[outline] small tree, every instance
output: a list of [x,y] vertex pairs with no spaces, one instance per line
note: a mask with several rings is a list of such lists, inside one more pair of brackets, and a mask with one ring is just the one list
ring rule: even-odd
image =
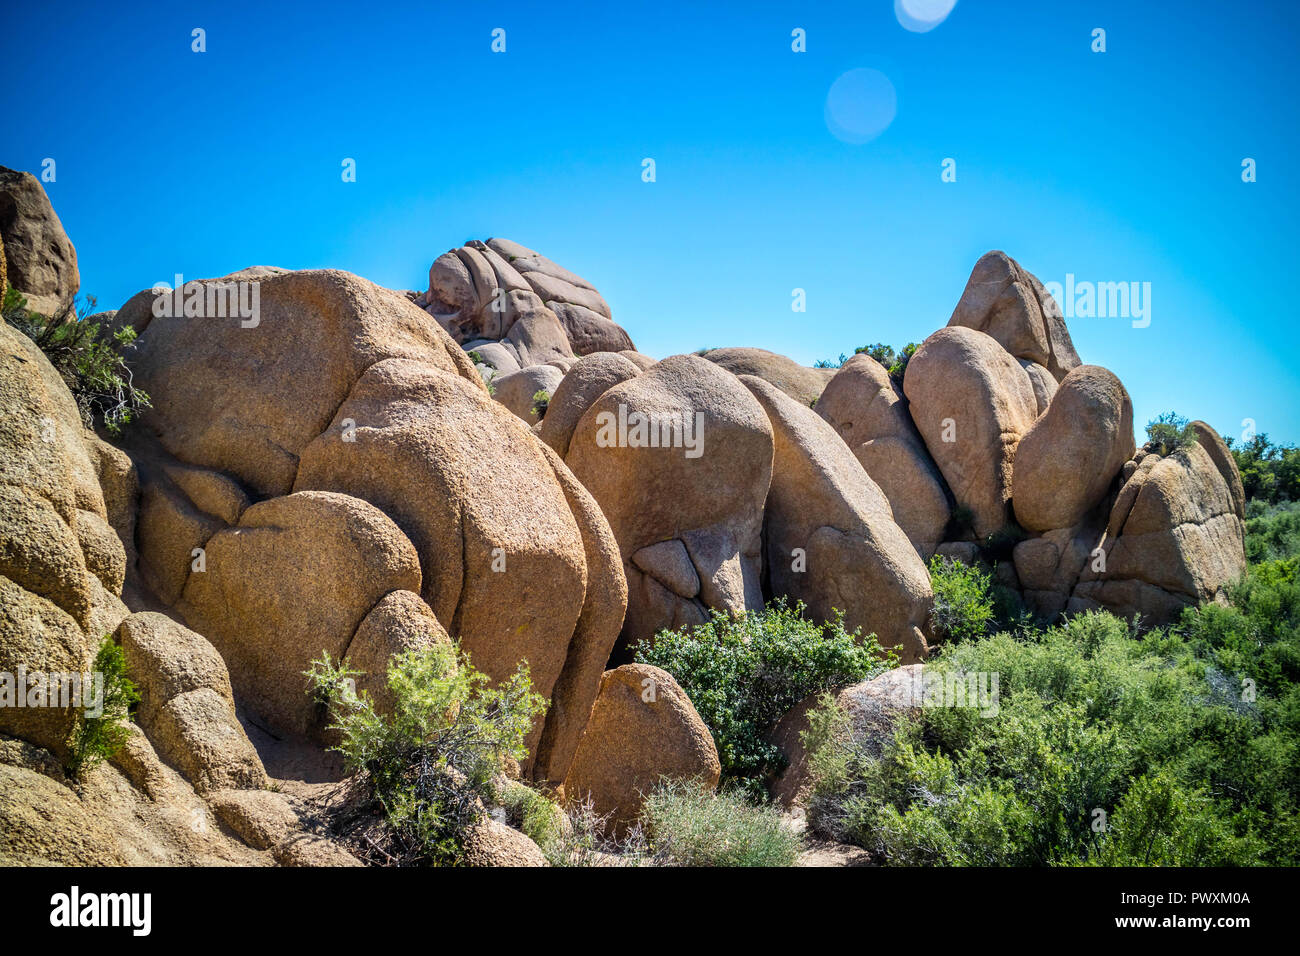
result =
[[496,686],[470,664],[468,656],[443,643],[393,656],[388,664],[387,683],[395,702],[391,712],[379,713],[366,693],[354,693],[355,678],[362,674],[325,654],[307,672],[312,694],[327,707],[342,741],[334,748],[343,755],[350,772],[365,774],[365,783],[384,814],[395,852],[390,855],[402,863],[445,864],[459,862],[466,829],[478,821],[495,796],[492,783],[507,760],[526,756],[525,737],[546,706],[546,699],[532,691],[527,664],[522,662],[512,678]]
[[87,689],[83,686],[82,706],[73,734],[66,770],[70,776],[79,777],[105,759],[110,758],[119,751],[130,735],[129,721],[131,709],[140,699],[136,687],[127,675],[124,652],[109,635],[105,637],[92,665],[92,674],[102,678],[102,701],[97,702],[99,714],[90,717],[85,714]]
[[110,435],[116,435],[150,405],[149,395],[134,386],[132,373],[122,353],[137,338],[134,329],[125,326],[106,336],[99,323],[85,320],[94,311],[96,303],[94,297],[86,297],[79,309],[74,301],[52,316],[47,317],[28,310],[25,297],[10,287],[5,292],[1,309],[6,322],[23,333],[39,347],[68,387],[76,402],[86,427],[93,428],[100,423]]
[[1165,457],[1197,443],[1196,432],[1186,417],[1179,416],[1174,412],[1168,412],[1157,417],[1146,425],[1148,440],[1147,446],[1148,450]]

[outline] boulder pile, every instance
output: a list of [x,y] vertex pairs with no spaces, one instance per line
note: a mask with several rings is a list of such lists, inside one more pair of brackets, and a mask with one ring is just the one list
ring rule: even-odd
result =
[[[981,257],[949,322],[922,343],[897,379],[865,353],[832,370],[809,369],[761,349],[720,349],[656,361],[638,352],[592,284],[519,243],[494,238],[453,249],[434,260],[425,292],[397,293],[344,271],[255,268],[173,290],[144,289],[106,319],[140,333],[127,361],[153,406],[116,446],[87,429],[66,385],[34,343],[0,323],[0,671],[84,671],[110,634],[143,696],[129,744],[82,797],[56,796],[45,762],[66,759],[75,709],[0,707],[0,852],[36,861],[350,862],[301,828],[291,804],[270,790],[259,742],[279,738],[319,749],[329,738],[303,672],[324,653],[364,670],[362,685],[381,707],[392,706],[380,677],[395,653],[455,641],[492,680],[507,680],[522,663],[549,706],[531,729],[519,773],[631,824],[643,793],[664,774],[718,782],[717,748],[684,691],[665,671],[629,662],[635,645],[718,614],[741,615],[782,596],[872,635],[912,665],[931,651],[929,560],[937,553],[981,561],[1005,545],[998,574],[1042,617],[1099,607],[1161,623],[1189,604],[1219,599],[1244,570],[1242,481],[1221,438],[1199,422],[1194,443],[1165,455],[1134,445],[1132,402],[1112,372],[1079,361],[1059,309],[1038,280],[1002,252]],[[75,254],[36,180],[2,171],[0,221],[9,278],[35,301],[63,305],[77,289]],[[151,820],[87,847],[43,838],[37,806],[56,816],[49,833],[98,830],[94,818]],[[169,307],[182,295],[210,304],[234,288],[256,313]],[[502,851],[485,827],[483,858],[537,861],[536,847]],[[215,821],[211,836],[186,835],[181,805]]]

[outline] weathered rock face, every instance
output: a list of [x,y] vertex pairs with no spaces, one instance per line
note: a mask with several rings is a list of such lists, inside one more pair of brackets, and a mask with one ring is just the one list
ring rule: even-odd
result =
[[75,250],[39,181],[33,175],[0,166],[0,238],[3,242],[3,256],[8,284],[25,296],[30,311],[52,317],[72,301],[78,290],[80,281]]
[[[473,349],[481,342],[497,343],[519,368],[597,351],[616,351],[632,348],[631,339],[612,321],[609,306],[591,284],[533,251],[509,240],[491,239],[484,243],[476,240],[440,256],[430,268],[428,289],[418,301],[459,343]],[[509,371],[500,364],[492,363],[499,371]]]
[[346,659],[349,666],[363,673],[356,680],[356,693],[369,695],[378,713],[392,714],[396,701],[385,679],[391,658],[404,653],[425,649],[437,644],[451,645],[451,639],[432,611],[418,594],[408,590],[392,590],[380,599],[360,623],[347,646]]
[[597,352],[583,357],[568,371],[553,392],[546,415],[537,431],[538,436],[562,458],[566,457],[573,431],[589,406],[609,389],[640,374],[641,369],[623,356],[612,352]]
[[253,849],[222,832],[202,796],[219,787],[264,787],[267,775],[236,717],[226,666],[208,642],[160,614],[131,615],[118,598],[127,553],[115,529],[132,527],[135,473],[128,458],[83,429],[73,398],[38,349],[6,325],[0,325],[0,495],[5,495],[0,528],[0,672],[86,673],[104,637],[115,634],[125,653],[127,672],[144,696],[124,747],[107,763],[85,770],[74,791],[62,770],[79,706],[0,706],[0,860],[6,863],[99,865],[256,864],[266,862]]
[[596,814],[610,816],[610,823],[620,834],[636,821],[644,801],[664,777],[700,781],[705,787],[714,788],[720,779],[721,767],[714,741],[689,699],[669,673],[646,664],[628,664],[604,673],[591,717],[563,786],[568,801],[591,799]]
[[492,378],[492,384],[494,389],[493,396],[496,400],[529,425],[535,424],[540,420],[535,409],[534,396],[539,392],[546,392],[548,396],[552,395],[565,376],[562,370],[552,365],[533,365],[515,372]]
[[415,548],[389,517],[367,502],[341,494],[310,491],[260,502],[243,513],[237,526],[218,531],[206,544],[206,570],[189,575],[177,606],[188,622],[213,642],[229,665],[244,701],[278,730],[306,734],[315,728],[317,714],[303,672],[325,651],[335,660],[342,658],[363,620],[387,593],[397,590],[419,592],[422,578]]
[[[107,523],[107,510],[98,479],[97,440],[84,430],[78,409],[66,387],[38,347],[7,324],[0,324],[0,673],[82,673],[87,669],[105,635],[128,613],[120,599],[126,551]],[[0,733],[13,734],[65,757],[76,716],[76,706],[15,707],[10,699],[0,709]],[[20,689],[13,685],[4,691],[12,696]],[[20,691],[31,700],[28,686]]]
[[542,448],[572,511],[582,537],[589,583],[563,668],[551,693],[551,707],[537,750],[534,776],[558,787],[569,767],[585,727],[627,610],[629,593],[617,542],[596,501],[550,447]]
[[204,638],[160,614],[146,612],[132,615],[121,623],[116,636],[126,656],[128,672],[142,694],[137,720],[162,758],[180,770],[200,793],[231,788],[258,790],[268,783],[261,761],[237,719],[230,680],[223,659]]
[[1038,536],[1019,542],[1013,550],[1013,561],[1026,607],[1042,620],[1053,620],[1065,609],[1075,585],[1086,564],[1096,560],[1100,553],[1097,549],[1102,537],[1106,515],[1089,514],[1078,526],[1049,530]]
[[997,341],[985,334],[956,324],[935,332],[918,349],[907,365],[904,383],[912,417],[957,503],[972,510],[975,531],[982,538],[1004,527],[1010,518],[1008,504],[1012,491],[1012,475],[1017,446],[1037,416],[1038,405],[1029,375]]
[[[390,360],[369,369],[340,408],[333,425],[304,451],[297,488],[328,488],[368,500],[394,519],[415,545],[423,573],[422,595],[449,632],[471,655],[474,665],[499,681],[510,676],[521,660],[528,660],[535,690],[548,697],[559,675],[581,613],[588,582],[581,532],[538,442],[524,424],[473,383],[411,360]],[[354,441],[343,441],[346,419],[358,422]]]
[[1043,366],[1059,382],[1069,371],[1080,364],[1059,307],[1036,278],[1005,253],[994,251],[986,254],[976,263],[963,294],[948,324],[978,330],[989,334],[1013,356]]
[[834,428],[888,500],[895,519],[923,559],[929,560],[941,540],[951,512],[948,491],[912,420],[906,399],[885,368],[870,356],[862,352],[852,357],[835,373],[816,403],[816,412]]
[[1073,527],[1100,501],[1123,465],[1134,453],[1132,404],[1127,392],[1114,374],[1099,366],[1078,366],[1063,379],[1047,411],[1036,420],[1017,446],[1013,479],[1013,507],[1017,521],[1028,530],[1041,531]]
[[806,407],[816,402],[826,386],[835,373],[835,369],[821,369],[804,367],[785,356],[758,348],[731,347],[707,350],[702,356],[738,376],[751,375],[767,381]]
[[188,463],[227,473],[260,495],[284,495],[291,489],[303,448],[325,429],[365,369],[386,358],[409,358],[454,375],[476,375],[467,357],[404,297],[344,272],[328,270],[291,273],[258,280],[260,314],[253,328],[237,317],[191,316],[157,318],[150,322],[139,340],[135,367],[137,383],[151,395],[153,407],[142,420],[169,452]]
[[1227,588],[1241,577],[1246,567],[1243,540],[1244,495],[1234,459],[1216,432],[1203,422],[1196,422],[1198,442],[1163,458],[1146,451],[1137,453],[1135,467],[1121,488],[1111,511],[1103,542],[1104,570],[1094,570],[1094,564],[1086,565],[1069,603],[1070,612],[1103,606],[1126,618],[1139,613],[1148,624],[1168,623],[1187,605],[1225,599]]
[[[590,574],[584,530],[599,535],[599,511],[577,517],[541,444],[523,423],[491,398],[465,352],[407,298],[339,271],[280,274],[260,280],[260,322],[245,329],[238,319],[153,318],[142,337],[137,381],[152,394],[156,408],[145,421],[167,454],[141,455],[140,561],[144,576],[228,657],[237,697],[268,719],[301,731],[307,724],[299,664],[327,649],[336,656],[384,596],[395,590],[417,593],[480,669],[501,680],[526,659],[536,691],[549,697],[566,672],[576,632],[585,646],[612,645],[622,619],[605,603],[587,601],[588,589],[617,595],[624,582],[618,565]],[[589,711],[595,683],[577,680],[568,703],[569,714]],[[316,521],[309,513],[341,500],[344,513]],[[194,547],[205,548],[206,571],[191,571]],[[540,721],[530,741],[535,748],[545,728]],[[303,601],[304,590],[331,596]]]
[[[872,679],[844,688],[836,693],[836,701],[849,717],[848,733],[853,737],[854,746],[879,754],[892,735],[896,723],[904,717],[917,714],[924,703],[924,668],[920,663],[891,669]],[[821,695],[814,695],[802,701],[777,723],[770,738],[788,761],[787,767],[772,785],[772,795],[785,807],[800,801],[802,793],[810,782],[809,754],[804,746],[803,735],[809,728],[808,713],[817,706]]]
[[[586,409],[570,440],[566,463],[598,502],[618,542],[628,579],[629,603],[623,639],[635,641],[651,637],[657,629],[706,620],[705,607],[734,612],[762,605],[760,543],[763,505],[772,474],[772,428],[762,408],[734,375],[696,356],[674,356],[605,392]],[[688,555],[697,578],[657,570],[661,564],[640,553],[652,545],[677,541]],[[698,579],[698,593],[681,594]]]
[[926,657],[927,649],[923,632],[932,600],[929,574],[917,553],[893,519],[889,503],[833,429],[813,411],[754,375],[740,379],[758,400],[772,424],[775,441],[773,472],[764,518],[764,536],[771,591],[802,600],[815,620],[831,620],[837,608],[845,613],[845,626],[876,634],[883,647],[901,646],[900,658],[909,663]]

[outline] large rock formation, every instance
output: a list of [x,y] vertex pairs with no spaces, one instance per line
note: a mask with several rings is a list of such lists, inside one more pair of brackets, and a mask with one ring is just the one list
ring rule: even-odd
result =
[[1244,494],[1235,461],[1217,433],[1203,422],[1195,422],[1197,442],[1163,458],[1148,449],[1138,453],[1110,513],[1103,540],[1099,544],[1105,560],[1086,564],[1068,605],[1071,612],[1103,606],[1126,618],[1139,614],[1147,623],[1160,624],[1174,620],[1184,607],[1213,600],[1225,601],[1227,590],[1246,570],[1243,536]]
[[1077,366],[1061,382],[1047,410],[1034,422],[1019,443],[1014,462],[1013,507],[1017,521],[1028,530],[1039,531],[1073,527],[1100,501],[1125,462],[1133,456],[1134,448],[1132,405],[1126,390],[1114,374],[1097,366]]
[[863,352],[850,358],[831,378],[815,407],[818,414],[830,423],[889,501],[895,519],[923,559],[930,559],[941,540],[951,512],[949,493],[912,420],[903,391],[879,362]]
[[[28,310],[51,317],[71,303],[79,288],[80,282],[76,253],[40,182],[33,175],[0,166],[0,232],[6,282],[26,297]],[[5,285],[0,281],[0,293]]]
[[415,548],[389,517],[368,502],[342,494],[306,491],[257,503],[241,514],[238,524],[218,531],[206,543],[206,569],[190,573],[176,607],[191,625],[211,640],[229,664],[245,704],[277,730],[306,734],[313,729],[317,716],[304,673],[324,651],[335,661],[344,657],[363,621],[388,593],[421,591],[420,563]]
[[989,334],[1014,357],[1043,367],[1058,381],[1080,363],[1066,327],[1060,307],[1036,278],[1005,253],[994,251],[982,256],[973,269],[967,284],[948,324],[970,328]]
[[699,357],[673,356],[608,390],[588,406],[571,437],[566,463],[599,503],[618,542],[628,579],[629,603],[623,638],[632,642],[650,637],[659,629],[705,621],[707,607],[734,613],[762,605],[760,542],[763,508],[772,472],[772,428],[761,406],[732,374]]
[[[139,528],[140,560],[168,590],[157,596],[182,612],[228,656],[236,694],[266,719],[293,731],[308,729],[299,664],[328,650],[337,656],[381,598],[395,589],[418,593],[444,628],[492,678],[502,680],[527,660],[535,690],[549,698],[557,687],[569,688],[568,713],[589,709],[596,690],[589,680],[562,680],[566,667],[602,647],[606,658],[621,624],[621,609],[588,603],[588,589],[617,596],[624,585],[618,564],[591,573],[585,537],[601,531],[598,511],[576,516],[543,446],[522,422],[492,400],[465,352],[407,298],[340,271],[276,274],[259,280],[261,317],[252,327],[235,318],[163,317],[150,320],[140,340],[137,379],[156,404],[143,423],[161,448],[139,459],[164,463],[148,469]],[[194,548],[204,548],[205,571],[192,570]],[[529,740],[535,749],[546,727],[540,721]],[[321,521],[311,517],[323,507],[334,517]],[[242,493],[266,500],[247,506]],[[563,777],[559,766],[538,771]]]
[[560,358],[602,351],[618,351],[634,348],[626,332],[612,321],[609,305],[590,283],[526,247],[505,239],[490,239],[485,243],[475,240],[441,255],[430,268],[428,289],[416,301],[468,350],[478,350],[488,364],[502,373]]
[[957,325],[943,328],[926,339],[910,359],[904,378],[904,388],[915,423],[958,505],[971,510],[975,532],[982,538],[999,530],[1010,520],[1008,504],[1012,494],[1012,466],[1018,444],[1039,414],[1031,379],[1015,358],[987,334]]
[[31,702],[37,685],[17,687],[17,675],[80,674],[87,670],[103,639],[128,612],[120,600],[126,553],[107,521],[108,513],[98,477],[99,439],[85,430],[76,403],[48,360],[31,341],[6,324],[0,323],[0,673],[13,676],[0,690],[7,697],[0,709],[0,734],[11,734],[65,757],[77,716],[77,705],[49,706],[42,689],[38,706],[16,706],[18,693]]
[[[0,515],[0,675],[0,763],[0,863],[48,865],[266,865],[272,857],[220,828],[215,794],[264,793],[267,775],[238,718],[225,663],[206,640],[160,614],[129,614],[118,596],[128,564],[118,529],[130,531],[134,506],[134,471],[126,457],[84,430],[74,399],[41,352],[26,338],[0,323]],[[96,707],[96,699],[63,694],[74,675],[93,688],[92,662],[106,637],[122,645],[127,673],[143,696],[123,747],[108,763],[85,763],[75,781],[63,769],[74,762],[73,740],[83,711]],[[47,688],[39,701],[29,693],[42,683]],[[14,707],[19,691],[32,706]]]
[[764,538],[771,591],[804,601],[815,620],[832,620],[837,609],[844,612],[846,627],[875,634],[886,649],[901,646],[900,658],[908,664],[924,658],[928,651],[923,631],[932,601],[929,572],[894,519],[888,501],[832,428],[813,411],[760,378],[745,375],[740,379],[758,400],[772,424],[775,441],[773,472],[764,515]]

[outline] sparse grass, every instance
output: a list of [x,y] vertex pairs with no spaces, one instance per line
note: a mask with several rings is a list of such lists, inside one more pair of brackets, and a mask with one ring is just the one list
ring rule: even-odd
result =
[[732,792],[713,793],[710,789],[692,781],[663,782],[647,798],[641,818],[649,851],[656,865],[727,867],[779,867],[795,865],[802,845],[800,837],[786,825],[776,807],[751,805],[741,794]]

